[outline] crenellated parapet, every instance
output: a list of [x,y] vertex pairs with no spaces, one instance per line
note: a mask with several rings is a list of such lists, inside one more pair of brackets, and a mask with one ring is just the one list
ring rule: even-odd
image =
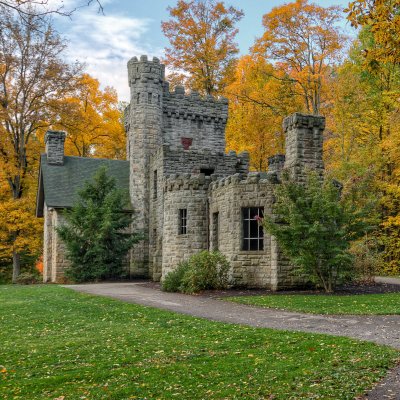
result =
[[289,171],[293,179],[303,182],[307,170],[314,170],[321,174],[324,168],[323,159],[323,133],[325,126],[325,118],[322,116],[310,115],[298,113],[294,113],[283,120],[283,128],[285,132],[286,140],[286,154],[284,168]]
[[185,94],[185,89],[181,86],[177,86],[174,92],[165,92],[163,102],[163,112],[169,117],[196,120],[204,122],[210,122],[213,120],[222,125],[226,124],[228,116],[228,100],[225,98],[217,98],[210,95],[204,97],[200,96],[198,92],[193,91],[189,94]]
[[283,129],[285,133],[290,130],[295,129],[305,129],[309,130],[312,129],[325,130],[325,117],[321,116],[307,114],[299,113],[294,113],[284,119],[283,124]]
[[240,186],[244,187],[247,185],[251,185],[258,184],[271,186],[269,185],[278,183],[274,174],[262,172],[250,172],[246,174],[237,173],[233,175],[229,176],[225,178],[216,179],[212,179],[212,181],[209,188],[211,191],[226,187],[236,186]]
[[139,81],[142,83],[147,83],[152,81],[155,83],[160,83],[164,82],[165,78],[165,66],[161,64],[159,59],[155,57],[150,61],[146,55],[142,55],[139,60],[137,57],[131,58],[128,63],[128,77],[130,85],[137,83]]
[[172,174],[165,178],[164,188],[165,192],[169,192],[178,191],[188,190],[207,191],[212,179],[217,179],[210,176],[205,176],[205,174],[182,174],[180,175],[176,174]]

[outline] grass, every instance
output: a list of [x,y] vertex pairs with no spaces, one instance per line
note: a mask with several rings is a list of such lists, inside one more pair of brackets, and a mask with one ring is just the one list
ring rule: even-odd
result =
[[384,293],[386,294],[344,295],[278,295],[244,296],[231,297],[223,299],[240,303],[269,308],[280,309],[317,314],[338,314],[361,315],[381,315],[400,314],[400,293]]
[[14,399],[72,399],[259,399],[352,399],[369,388],[395,364],[399,352],[390,348],[344,338],[315,334],[294,333],[219,323],[89,295],[79,294],[65,288],[42,286],[0,286],[0,396],[1,400]]

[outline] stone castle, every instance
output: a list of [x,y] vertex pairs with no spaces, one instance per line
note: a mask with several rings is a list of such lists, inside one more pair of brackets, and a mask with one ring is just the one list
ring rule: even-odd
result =
[[274,197],[274,187],[279,184],[282,171],[287,170],[296,180],[302,180],[306,169],[323,170],[322,151],[322,140],[325,121],[323,117],[296,113],[286,118],[283,125],[286,137],[286,155],[270,156],[268,172],[249,172],[249,153],[225,152],[225,131],[228,115],[228,100],[223,98],[201,97],[196,91],[186,95],[183,87],[176,87],[172,93],[165,78],[165,67],[155,57],[151,60],[143,56],[138,59],[134,57],[128,63],[128,71],[131,101],[125,112],[125,127],[127,134],[127,161],[108,160],[64,156],[65,133],[49,131],[46,135],[46,154],[42,154],[37,201],[37,216],[44,217],[44,281],[58,281],[62,279],[64,269],[68,264],[64,254],[64,248],[56,234],[55,227],[63,222],[62,212],[73,205],[77,191],[85,179],[90,178],[100,165],[107,165],[109,174],[116,177],[119,188],[129,188],[132,207],[135,211],[133,229],[144,233],[146,239],[135,246],[130,255],[130,271],[132,276],[143,276],[158,281],[177,266],[179,262],[202,250],[218,250],[227,257],[231,265],[232,277],[238,286],[264,287],[276,290],[293,287],[301,283],[293,268],[281,252],[274,238],[264,231],[255,217],[271,213]]

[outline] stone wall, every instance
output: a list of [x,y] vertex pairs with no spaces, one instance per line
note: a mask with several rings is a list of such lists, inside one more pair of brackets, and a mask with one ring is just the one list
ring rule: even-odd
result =
[[[211,222],[211,231],[210,248],[219,250],[229,259],[232,269],[232,277],[236,285],[251,287],[265,287],[275,290],[294,287],[303,284],[302,278],[296,274],[294,269],[277,245],[275,238],[264,231],[264,249],[260,251],[246,251],[242,250],[243,226],[242,209],[250,207],[264,207],[264,214],[271,216],[274,199],[274,192],[276,185],[275,172],[266,174],[250,173],[246,176],[238,174],[211,183],[209,191],[209,218]],[[218,228],[212,225],[216,214],[218,214]],[[218,244],[215,243],[215,235],[217,231]]]
[[145,276],[149,275],[149,241],[150,233],[149,229],[150,185],[150,156],[162,142],[162,117],[164,82],[164,73],[165,67],[155,58],[150,62],[145,55],[138,60],[135,56],[128,63],[128,74],[131,93],[131,100],[129,108],[129,115],[126,119],[125,125],[128,132],[128,149],[130,164],[130,189],[131,203],[137,212],[135,217],[134,226],[135,230],[141,232],[145,235],[145,240],[134,246],[132,253],[132,270],[135,274]]
[[271,235],[265,234],[263,251],[242,251],[242,207],[263,207],[266,213],[270,212],[273,199],[273,184],[266,179],[260,179],[260,174],[250,173],[247,177],[239,174],[214,182],[210,185],[209,208],[210,221],[217,212],[218,214],[218,244],[214,243],[216,238],[211,237],[211,248],[220,250],[228,259],[232,268],[232,277],[236,285],[254,287],[270,287],[271,279]]
[[228,114],[228,102],[226,98],[217,99],[212,96],[208,96],[204,98],[200,97],[197,92],[193,92],[189,95],[185,95],[184,88],[177,86],[174,92],[164,91],[163,106],[163,143],[179,147],[182,147],[182,138],[187,139],[191,139],[190,149],[194,150],[203,149],[208,149],[217,152],[225,152],[225,130]]
[[45,140],[46,147],[45,147],[47,155],[47,163],[50,165],[58,165],[62,166],[64,163],[64,145],[66,133],[62,131],[52,131],[50,130],[46,132],[44,140]]
[[[139,60],[135,57],[128,62],[128,74],[131,93],[131,101],[125,111],[124,123],[128,138],[127,143],[127,157],[130,162],[130,193],[132,205],[137,212],[133,228],[145,234],[145,240],[133,248],[131,272],[135,275],[150,276],[156,279],[160,274],[160,263],[162,247],[162,220],[152,212],[163,214],[162,194],[158,199],[154,199],[153,175],[156,170],[160,181],[157,193],[161,193],[160,187],[163,175],[173,173],[200,172],[201,168],[215,168],[222,176],[239,171],[248,171],[248,154],[224,156],[225,146],[225,129],[228,113],[228,103],[226,99],[217,99],[210,96],[202,98],[196,92],[186,95],[184,89],[178,86],[173,93],[169,91],[169,84],[165,80],[165,67],[155,58],[148,60],[147,56],[141,56]],[[162,171],[157,159],[157,149],[164,144],[175,147],[176,151],[172,156],[173,150],[168,156],[169,162],[163,163]],[[184,150],[189,148],[192,152]]]
[[44,211],[44,248],[43,261],[44,265],[43,272],[43,282],[62,282],[64,278],[64,271],[70,264],[65,255],[65,246],[57,234],[56,228],[65,222],[62,211],[51,208],[48,208],[45,204]]
[[323,133],[325,126],[325,118],[321,116],[307,115],[299,113],[294,113],[283,120],[283,127],[286,138],[286,151],[284,168],[290,171],[292,178],[299,181],[303,181],[307,170],[314,170],[321,174],[324,169],[323,158]]
[[[162,267],[162,276],[163,278],[178,265],[178,263],[188,258],[199,251],[208,249],[208,204],[207,200],[208,194],[208,189],[211,179],[203,174],[195,175],[185,174],[187,175],[173,175],[168,177],[165,182],[164,205],[163,240]],[[187,210],[187,230],[186,234],[181,234],[180,229],[180,212],[181,208]]]

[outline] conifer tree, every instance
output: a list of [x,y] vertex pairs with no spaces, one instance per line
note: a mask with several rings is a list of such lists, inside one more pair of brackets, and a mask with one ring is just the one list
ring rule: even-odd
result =
[[116,188],[116,183],[114,178],[108,176],[106,168],[100,168],[91,181],[87,181],[79,194],[79,199],[74,207],[65,213],[66,223],[58,229],[58,233],[66,246],[67,256],[71,263],[66,272],[66,276],[78,282],[122,278],[127,273],[124,264],[124,259],[132,245],[140,240],[140,236],[129,232],[132,219],[131,214],[123,211],[128,201],[123,192]]

